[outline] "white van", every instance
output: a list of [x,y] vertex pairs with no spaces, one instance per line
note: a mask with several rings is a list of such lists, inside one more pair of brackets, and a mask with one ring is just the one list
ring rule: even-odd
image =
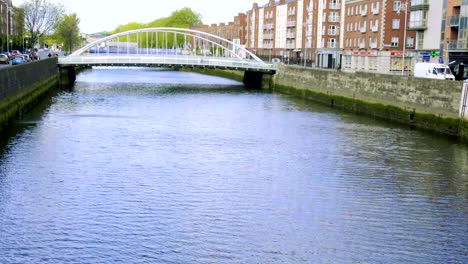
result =
[[444,64],[419,62],[415,64],[414,75],[416,77],[422,78],[439,79],[455,80],[455,77],[448,66]]

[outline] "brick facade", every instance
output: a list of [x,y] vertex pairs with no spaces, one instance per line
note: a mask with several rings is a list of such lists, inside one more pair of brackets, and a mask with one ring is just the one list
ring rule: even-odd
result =
[[[362,71],[410,74],[416,61],[436,61],[440,58],[428,58],[429,54],[434,54],[445,35],[440,29],[445,17],[460,15],[461,0],[276,0],[269,0],[264,5],[254,3],[251,9],[245,12],[245,27],[239,30],[246,37],[240,41],[250,50],[267,61],[275,57],[280,58],[286,63],[293,63],[316,66],[323,68],[339,68],[346,71]],[[446,36],[447,42],[460,44],[460,29],[447,21]],[[444,17],[440,1],[444,2],[446,13]]]

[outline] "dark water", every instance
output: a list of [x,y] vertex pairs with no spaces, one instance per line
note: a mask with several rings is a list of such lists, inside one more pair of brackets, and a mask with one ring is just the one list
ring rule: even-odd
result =
[[62,92],[48,105],[9,131],[2,131],[4,146],[0,146],[0,263],[468,263],[468,147],[440,137],[347,114],[278,95],[245,91],[237,82],[189,73],[136,69],[97,69],[80,74],[73,92]]

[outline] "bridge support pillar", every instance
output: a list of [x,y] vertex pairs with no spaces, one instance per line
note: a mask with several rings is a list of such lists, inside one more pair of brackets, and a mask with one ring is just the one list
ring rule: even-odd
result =
[[62,86],[65,86],[72,87],[76,79],[76,68],[72,66],[68,66],[66,67],[62,67],[60,70],[60,82]]
[[243,82],[246,87],[252,89],[262,89],[263,75],[265,74],[261,72],[259,72],[245,71],[244,74]]

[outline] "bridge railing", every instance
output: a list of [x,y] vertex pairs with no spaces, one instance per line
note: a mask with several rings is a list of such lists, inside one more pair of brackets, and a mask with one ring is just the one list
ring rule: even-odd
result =
[[59,64],[64,66],[69,65],[117,65],[115,66],[121,65],[125,66],[160,65],[174,66],[178,65],[183,66],[228,68],[251,69],[262,71],[274,71],[276,67],[272,64],[268,64],[261,62],[250,60],[240,60],[228,58],[203,56],[165,56],[143,55],[136,56],[132,55],[96,56],[87,55],[85,56],[72,56],[59,58]]

